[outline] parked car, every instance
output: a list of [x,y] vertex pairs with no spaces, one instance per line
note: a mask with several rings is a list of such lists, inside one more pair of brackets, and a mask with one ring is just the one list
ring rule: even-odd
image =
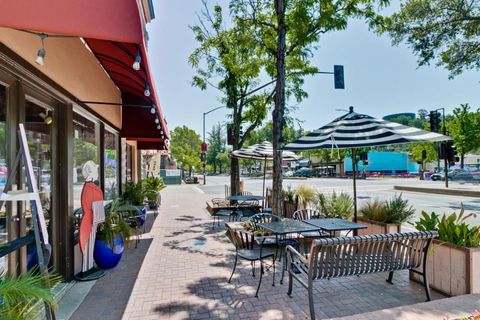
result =
[[295,170],[294,176],[297,177],[312,177],[314,172],[313,171],[312,169],[308,168],[302,168],[296,171]]
[[286,171],[282,174],[286,177],[290,177],[294,176],[294,171],[288,170],[290,171]]
[[[456,169],[448,172],[448,176],[449,180],[454,181],[467,181],[480,180],[480,176],[477,172],[473,172],[461,169]],[[442,172],[437,172],[439,173],[435,173],[431,176],[431,180],[436,181],[440,180],[443,181],[445,180],[445,174]]]

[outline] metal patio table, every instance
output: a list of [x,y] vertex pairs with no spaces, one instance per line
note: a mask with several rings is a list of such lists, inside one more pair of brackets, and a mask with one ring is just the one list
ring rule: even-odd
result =
[[228,196],[224,199],[231,201],[236,201],[236,207],[235,212],[243,214],[243,210],[241,210],[243,202],[244,203],[250,201],[261,201],[265,199],[265,197],[257,195],[238,195],[236,196]]
[[302,220],[306,223],[317,227],[324,231],[328,232],[331,238],[336,231],[348,231],[347,234],[354,230],[363,229],[367,228],[367,226],[347,220],[342,219],[338,218],[322,218],[318,219],[314,219]]
[[[276,243],[280,244],[280,257],[285,254],[285,247],[290,243],[287,243],[285,237],[289,234],[297,233],[318,231],[320,233],[321,228],[312,224],[308,224],[297,220],[286,219],[281,221],[266,223],[258,223],[257,226],[264,229],[269,231],[275,235],[276,239]],[[287,260],[285,256],[283,260],[282,274],[280,284],[284,284],[283,283],[284,272],[287,266]]]

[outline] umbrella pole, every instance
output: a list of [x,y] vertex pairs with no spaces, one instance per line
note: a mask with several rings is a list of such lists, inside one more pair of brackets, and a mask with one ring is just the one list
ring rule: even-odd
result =
[[[357,201],[356,182],[356,161],[355,148],[352,148],[352,162],[353,182],[353,192],[354,212],[354,221],[356,224],[357,220]],[[355,234],[356,236],[356,231]]]
[[262,205],[265,210],[265,188],[266,172],[267,158],[265,155],[264,166],[264,174],[263,179],[262,196],[264,197],[263,199],[263,203]]

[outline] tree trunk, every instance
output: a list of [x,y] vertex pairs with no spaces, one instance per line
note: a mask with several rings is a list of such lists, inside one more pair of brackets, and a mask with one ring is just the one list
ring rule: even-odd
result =
[[285,66],[286,44],[285,10],[284,4],[284,0],[275,0],[275,8],[277,20],[277,42],[276,65],[276,77],[275,100],[275,105],[272,117],[273,119],[273,149],[274,153],[273,158],[273,180],[272,191],[273,195],[272,212],[281,216],[283,212],[282,177],[282,160],[281,147],[282,139],[283,119],[285,104]]
[[460,162],[462,170],[464,167],[464,159],[465,153],[463,152],[461,152]]
[[239,159],[232,156],[231,160],[230,187],[231,185],[230,191],[231,189],[231,195],[235,195],[239,193],[240,180],[239,167]]

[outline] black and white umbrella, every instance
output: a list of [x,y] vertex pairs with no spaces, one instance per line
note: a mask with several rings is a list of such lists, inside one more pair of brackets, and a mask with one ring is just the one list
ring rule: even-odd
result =
[[308,134],[285,146],[284,150],[299,151],[327,148],[352,148],[352,156],[354,203],[354,219],[355,223],[357,219],[356,184],[356,176],[355,149],[357,148],[378,146],[419,142],[437,142],[451,140],[451,138],[440,134],[419,129],[357,113],[353,112],[353,107],[350,107],[350,112],[336,119],[332,122]]
[[[274,154],[273,145],[268,141],[264,141],[263,143],[257,144],[244,148],[238,150],[232,151],[231,156],[241,159],[264,160],[263,190],[263,196],[265,196],[265,185],[266,171],[267,161],[272,161]],[[299,161],[302,157],[290,151],[282,151],[282,160],[289,161]]]

